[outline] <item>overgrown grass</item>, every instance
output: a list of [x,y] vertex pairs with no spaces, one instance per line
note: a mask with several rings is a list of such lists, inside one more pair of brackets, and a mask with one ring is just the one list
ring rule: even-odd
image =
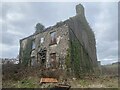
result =
[[[2,84],[3,88],[38,88],[42,87],[40,84],[40,78],[43,77],[52,77],[58,79],[61,73],[61,71],[59,70],[53,70],[53,71],[50,69],[47,70],[47,69],[40,70],[42,69],[38,66],[39,67],[25,67],[20,65],[6,64],[7,65],[3,65],[3,75],[2,82],[3,80]],[[43,87],[50,87],[50,85],[46,86]]]
[[27,77],[29,78],[25,78],[17,81],[12,80],[8,80],[4,82],[3,83],[3,88],[40,88],[39,81],[40,81],[39,78],[35,77]]
[[116,63],[117,64],[113,64],[103,65],[101,67],[101,74],[103,75],[107,75],[118,76],[118,64]]
[[[117,88],[118,86],[118,78],[116,77],[111,77],[113,78],[107,77],[105,77],[101,76],[101,77],[94,79],[84,79],[74,80],[70,79],[69,82],[71,86],[71,88]],[[40,78],[36,77],[27,77],[29,78],[25,78],[21,80],[17,81],[12,80],[8,80],[4,82],[3,83],[3,88],[49,88],[54,86],[54,84],[42,84],[41,86],[40,82],[39,84]]]
[[[59,70],[52,72],[49,70],[43,72],[45,73],[41,75],[40,70],[40,68],[33,68],[27,67],[27,68],[19,66],[6,65],[7,66],[3,66],[3,83],[2,81],[3,88],[49,88],[54,86],[55,85],[54,83],[44,84],[40,84],[40,78],[43,77],[52,77],[56,78],[60,81],[60,80],[59,75],[60,77],[62,73],[60,72],[56,72]],[[114,75],[112,74],[107,73],[105,74],[104,74],[100,76],[91,76],[89,75],[79,79],[75,78],[77,79],[72,79],[72,76],[67,76],[61,80],[62,81],[64,81],[66,78],[69,84],[70,84],[72,88],[117,88],[118,86],[118,77],[115,73]],[[107,75],[108,74],[110,75]]]
[[118,88],[118,77],[103,76],[98,76],[100,77],[92,78],[90,77],[86,79],[84,78],[82,79],[72,80],[70,84],[71,84],[72,88]]

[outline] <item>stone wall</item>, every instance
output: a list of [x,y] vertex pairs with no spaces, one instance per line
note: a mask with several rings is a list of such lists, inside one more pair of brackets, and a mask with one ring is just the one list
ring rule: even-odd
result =
[[[31,59],[33,56],[35,61],[34,64],[37,64],[37,61],[39,65],[40,58],[38,57],[38,53],[40,50],[41,49],[46,48],[47,51],[46,56],[46,65],[45,63],[46,67],[49,63],[50,59],[50,54],[52,53],[56,53],[56,59],[58,63],[61,61],[59,61],[62,57],[63,61],[63,65],[62,65],[63,67],[61,68],[65,68],[64,66],[64,62],[66,54],[66,52],[69,46],[68,47],[69,43],[68,45],[69,41],[68,43],[69,38],[68,28],[69,27],[65,24],[55,27],[51,28],[50,30],[46,30],[45,32],[33,35],[29,37],[22,40],[21,41],[21,49],[22,51],[25,50],[26,46],[27,48],[27,43],[28,39],[35,40],[35,49],[32,50],[31,48]],[[50,33],[53,33],[51,32],[56,32],[56,36],[57,44],[51,45],[50,46],[51,37]],[[41,38],[45,38],[44,39],[43,43],[40,42]],[[19,51],[21,52],[21,57],[23,57],[23,52]],[[29,61],[30,63],[30,60]]]
[[[94,68],[98,67],[97,62],[96,47],[96,43],[94,33],[90,27],[85,17],[83,5],[77,5],[76,8],[76,16],[72,17],[67,20],[63,22],[60,22],[53,26],[45,29],[41,32],[39,33],[35,33],[32,35],[28,37],[21,40],[20,41],[20,60],[21,64],[22,62],[28,65],[38,65],[46,67],[50,67],[51,57],[54,57],[50,55],[52,54],[55,54],[57,64],[56,62],[56,64],[58,68],[64,68],[68,67],[70,72],[73,71],[72,73],[79,76],[82,74],[94,72],[95,71]],[[51,33],[54,33],[52,32],[56,32],[56,44],[52,45],[51,44]],[[40,53],[43,51],[45,51],[45,63],[41,63],[41,59]],[[34,50],[33,48],[33,41],[35,45],[35,46]]]
[[97,62],[96,47],[96,43],[94,33],[90,27],[85,17],[84,10],[83,6],[81,5],[77,5],[76,8],[76,12],[77,12],[76,16],[72,17],[64,22],[68,25],[69,29],[70,46],[70,63],[71,61],[70,66],[72,71],[75,76],[79,77],[85,74],[89,73],[89,74],[94,72],[94,73],[96,72],[96,68],[98,68]]
[[[82,5],[77,5],[76,7],[77,11],[76,9],[77,13],[76,16],[75,16],[71,18],[67,21],[68,25],[68,26],[70,29],[71,30],[72,30],[76,37],[79,41],[82,46],[88,54],[92,61],[92,63],[93,67],[97,67],[97,61],[96,48],[96,44],[95,37],[94,33],[90,27],[85,17],[84,12],[84,8]],[[80,8],[83,8],[83,9],[78,9]],[[81,12],[80,10],[81,10],[82,10]],[[79,14],[79,10],[80,12]]]

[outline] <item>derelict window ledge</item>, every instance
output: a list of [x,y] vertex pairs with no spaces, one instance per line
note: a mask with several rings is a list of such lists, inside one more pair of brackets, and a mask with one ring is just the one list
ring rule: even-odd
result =
[[34,49],[30,50],[32,51],[36,50]]
[[58,44],[56,43],[53,43],[49,44],[49,46],[56,45]]

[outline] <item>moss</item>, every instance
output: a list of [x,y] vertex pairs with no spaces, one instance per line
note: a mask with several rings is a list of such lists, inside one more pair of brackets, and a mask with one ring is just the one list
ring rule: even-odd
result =
[[71,49],[72,58],[72,62],[73,66],[72,64],[72,70],[73,70],[76,77],[79,77],[80,75],[81,72],[82,74],[82,64],[81,66],[82,62],[80,50],[79,46],[80,47],[77,41],[75,39],[73,42],[72,40]]
[[67,49],[67,54],[65,58],[65,63],[67,68],[71,68],[71,64],[70,55],[70,49],[71,48]]
[[70,54],[71,58],[70,56],[71,66],[72,72],[74,73],[75,77],[79,78],[86,75],[87,74],[93,72],[93,68],[90,56],[89,55],[84,47],[84,45],[83,47],[77,38],[74,34],[75,33],[71,31],[70,34]]
[[26,66],[29,64],[31,56],[32,46],[32,39],[28,38],[27,41],[26,46],[24,50],[22,48],[23,54],[21,60],[22,58],[22,64]]

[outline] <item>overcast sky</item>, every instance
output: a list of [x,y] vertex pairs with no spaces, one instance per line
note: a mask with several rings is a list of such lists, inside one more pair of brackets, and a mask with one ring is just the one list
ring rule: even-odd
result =
[[[0,13],[0,26],[2,26],[2,30],[0,30],[0,34],[2,37],[2,39],[0,43],[0,52],[2,52],[2,54],[0,57],[1,58],[11,58],[16,57],[19,53],[19,40],[30,35],[34,33],[36,23],[40,22],[41,23],[47,27],[51,26],[56,24],[56,22],[63,21],[71,17],[76,15],[75,8],[76,5],[80,3],[55,3],[49,2],[44,3],[40,2],[20,2],[15,3],[9,2],[2,4],[2,16]],[[87,2],[83,2],[82,4],[85,8],[85,13],[87,20],[95,34],[97,45],[96,44],[97,50],[97,54],[98,60],[102,62],[102,64],[106,64],[116,62],[118,59],[118,21],[117,23],[118,17],[118,3],[112,2],[103,3]],[[0,7],[1,9],[1,5]]]

